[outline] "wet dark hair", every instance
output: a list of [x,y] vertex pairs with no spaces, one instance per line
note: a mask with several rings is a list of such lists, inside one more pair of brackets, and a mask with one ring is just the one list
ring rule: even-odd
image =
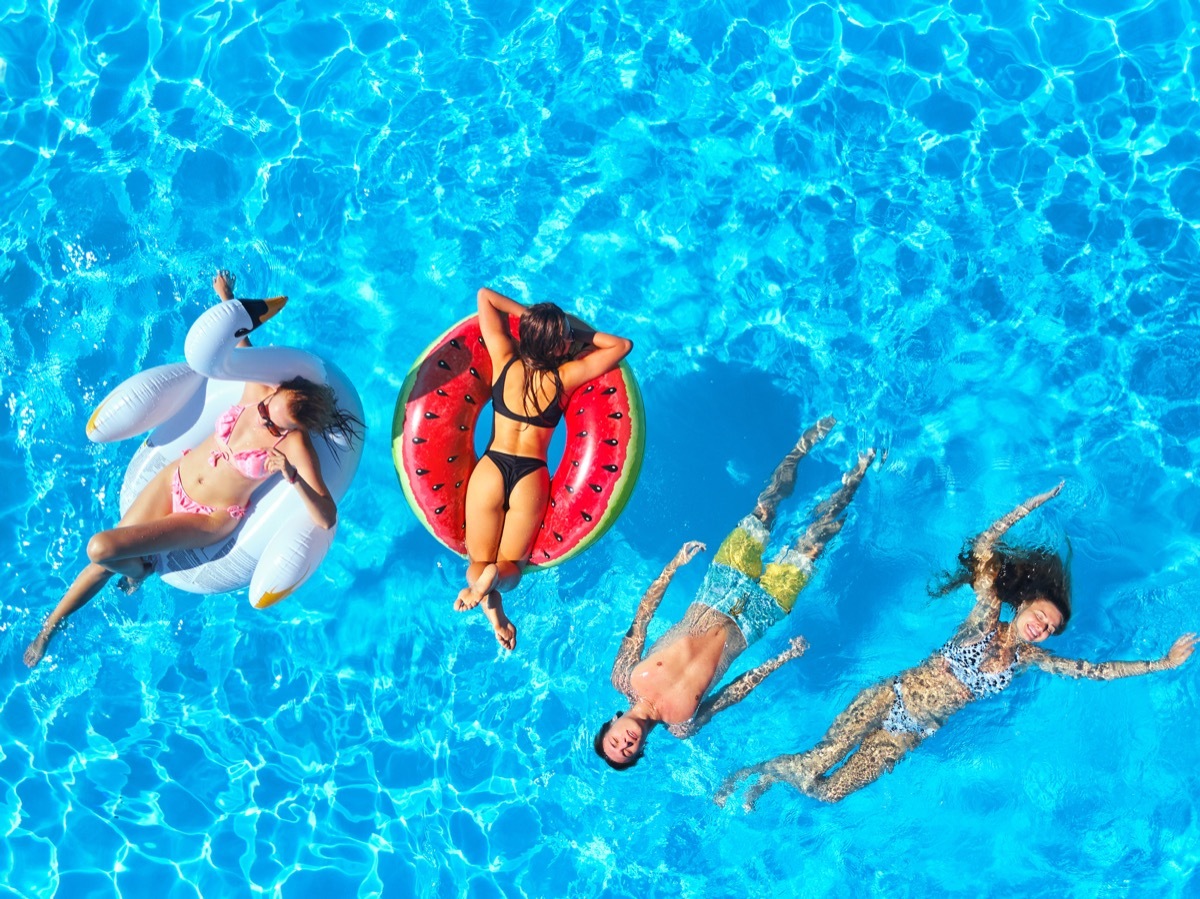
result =
[[308,432],[321,434],[336,458],[339,447],[329,439],[329,434],[335,434],[348,444],[361,440],[364,423],[354,415],[340,408],[334,390],[329,385],[319,384],[302,377],[296,377],[280,383],[278,390],[287,392],[288,412],[295,421]]
[[644,755],[645,747],[644,737],[641,751],[629,760],[624,762],[615,762],[606,755],[603,748],[603,739],[617,718],[622,716],[623,712],[617,712],[615,716],[604,723],[600,728],[593,741],[593,747],[597,755],[606,762],[610,768],[620,771],[626,770],[636,765]]
[[525,371],[525,378],[523,395],[524,413],[528,415],[538,409],[536,385],[542,379],[534,378],[535,373],[552,377],[556,387],[556,402],[564,403],[563,386],[557,368],[570,359],[571,327],[563,310],[554,303],[533,304],[520,319],[518,347],[518,354]]
[[[1057,553],[1043,547],[1017,548],[998,543],[994,549],[990,565],[996,571],[994,584],[997,597],[1004,603],[1016,609],[1027,602],[1042,598],[1048,601],[1061,613],[1062,623],[1054,635],[1061,634],[1066,628],[1071,616],[1069,557],[1066,563]],[[973,585],[980,572],[979,560],[973,555],[973,538],[958,556],[958,567],[943,574],[941,583],[929,588],[932,596],[941,597],[962,586]]]

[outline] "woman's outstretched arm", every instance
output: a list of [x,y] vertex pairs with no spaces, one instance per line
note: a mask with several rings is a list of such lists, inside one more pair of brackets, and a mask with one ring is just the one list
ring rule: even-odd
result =
[[632,623],[621,643],[612,669],[611,680],[614,686],[623,693],[627,692],[630,674],[641,658],[645,643],[649,624],[662,600],[666,590],[678,568],[692,560],[698,553],[706,548],[705,544],[693,541],[684,544],[643,595]]
[[976,594],[976,604],[966,622],[966,626],[988,631],[994,626],[999,617],[1001,603],[995,592],[994,585],[996,573],[992,565],[995,546],[1004,533],[1038,507],[1059,494],[1063,486],[1062,481],[1051,490],[1028,499],[995,522],[976,539],[972,552],[977,572],[973,584]]
[[1112,661],[1096,663],[1081,659],[1070,659],[1058,657],[1038,648],[1022,650],[1027,663],[1053,674],[1075,678],[1086,678],[1096,680],[1112,680],[1176,668],[1183,664],[1192,654],[1196,641],[1196,633],[1187,633],[1178,638],[1165,656],[1158,660],[1132,661]]
[[745,698],[773,672],[783,666],[786,662],[801,657],[807,648],[807,643],[803,637],[796,637],[791,640],[789,648],[780,654],[738,677],[708,699],[701,703],[694,718],[685,725],[668,727],[675,736],[685,738],[692,736],[704,726],[718,713],[736,704]]

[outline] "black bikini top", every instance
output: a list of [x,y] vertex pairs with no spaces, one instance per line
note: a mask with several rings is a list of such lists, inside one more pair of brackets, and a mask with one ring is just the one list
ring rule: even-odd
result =
[[504,400],[504,387],[508,371],[517,357],[513,357],[506,363],[492,388],[492,401],[494,410],[496,414],[511,420],[541,428],[554,429],[563,416],[563,409],[559,402],[559,390],[556,386],[556,392],[547,409],[535,416],[526,416],[515,413],[507,406]]

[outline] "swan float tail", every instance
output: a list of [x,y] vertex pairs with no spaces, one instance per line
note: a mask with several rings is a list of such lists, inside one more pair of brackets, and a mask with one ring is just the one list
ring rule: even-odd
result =
[[150,430],[168,421],[187,406],[202,389],[205,378],[183,363],[174,363],[144,370],[118,384],[94,410],[86,425],[86,435],[92,442],[105,443],[126,439]]

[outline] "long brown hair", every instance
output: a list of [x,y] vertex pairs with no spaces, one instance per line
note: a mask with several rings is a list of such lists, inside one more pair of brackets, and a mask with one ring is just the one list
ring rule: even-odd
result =
[[554,303],[540,303],[530,306],[520,320],[518,347],[518,354],[525,371],[523,394],[523,412],[527,415],[538,408],[536,385],[541,380],[534,378],[535,374],[552,377],[556,387],[555,403],[563,404],[567,398],[563,394],[563,385],[557,368],[570,359],[570,347],[571,329],[564,311]]
[[[1069,561],[1065,562],[1058,554],[1044,547],[1018,548],[999,543],[995,547],[990,564],[995,574],[994,587],[997,597],[1004,603],[1016,609],[1026,602],[1038,599],[1046,599],[1062,614],[1062,624],[1054,633],[1061,634],[1065,629],[1071,616]],[[930,595],[940,598],[961,586],[973,585],[982,570],[979,561],[973,552],[973,538],[958,556],[958,565],[954,570],[944,572],[940,583],[930,587]]]
[[320,433],[336,457],[339,447],[329,439],[330,434],[336,434],[345,444],[350,445],[362,439],[362,432],[365,426],[361,420],[338,406],[335,391],[328,384],[319,384],[302,377],[296,377],[280,383],[278,390],[284,392],[289,413],[294,420],[309,433]]

